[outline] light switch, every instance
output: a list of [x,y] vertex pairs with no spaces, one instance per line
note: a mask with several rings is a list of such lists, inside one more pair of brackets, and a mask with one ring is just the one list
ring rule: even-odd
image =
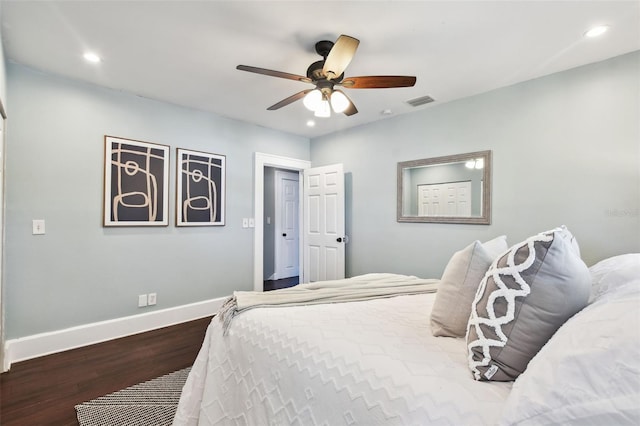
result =
[[33,220],[32,223],[32,234],[35,235],[44,235],[45,233],[45,220],[41,219],[43,220]]
[[255,222],[254,218],[249,218],[248,224],[250,229],[255,227]]
[[244,228],[248,228],[249,224],[249,219],[247,218],[243,218],[242,221],[242,227]]
[[138,295],[138,307],[143,307],[147,306],[148,296],[147,294],[141,294],[143,295]]

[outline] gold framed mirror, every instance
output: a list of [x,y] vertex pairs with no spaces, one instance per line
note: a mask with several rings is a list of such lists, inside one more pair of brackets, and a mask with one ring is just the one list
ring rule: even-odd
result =
[[491,224],[491,184],[492,154],[490,150],[462,154],[399,162],[397,168],[397,222],[451,223],[464,224]]

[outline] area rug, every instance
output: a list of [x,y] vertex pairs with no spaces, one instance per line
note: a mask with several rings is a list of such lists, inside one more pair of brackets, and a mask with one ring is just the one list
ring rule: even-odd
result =
[[190,368],[186,368],[143,383],[138,384],[124,389],[75,406],[79,426],[170,426],[173,420],[182,389],[187,378]]

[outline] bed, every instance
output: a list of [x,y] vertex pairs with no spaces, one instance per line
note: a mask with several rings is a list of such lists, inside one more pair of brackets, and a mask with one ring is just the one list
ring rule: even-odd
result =
[[[454,255],[440,280],[428,280],[396,274],[367,274],[345,280],[301,285],[296,288],[267,293],[237,292],[212,320],[181,397],[173,425],[441,425],[640,424],[640,254],[629,254],[606,259],[589,268],[579,266],[579,248],[564,226],[538,235],[509,248],[503,236],[485,243],[475,242]],[[553,302],[539,288],[565,286],[559,314],[548,314]],[[520,368],[522,348],[532,343],[517,341],[524,336],[546,339]],[[550,258],[572,274],[560,274],[568,284],[548,283]],[[545,322],[560,322],[542,333],[546,326],[536,323],[532,333],[520,322],[539,314]],[[529,287],[529,294],[511,297],[507,271],[516,270],[515,288]],[[543,311],[520,301],[543,299]],[[576,273],[582,280],[583,291],[575,289]],[[486,300],[495,304],[486,313]],[[506,343],[499,340],[502,333],[508,337]],[[573,271],[570,258],[578,265]]]

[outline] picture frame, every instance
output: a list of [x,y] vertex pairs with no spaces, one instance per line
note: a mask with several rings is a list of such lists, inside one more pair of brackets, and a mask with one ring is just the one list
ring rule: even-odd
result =
[[119,137],[104,135],[104,183],[103,226],[107,227],[122,226],[168,226],[169,172],[170,146]]
[[177,147],[176,152],[176,227],[193,226],[225,226],[226,195],[226,156],[218,154],[195,151]]

